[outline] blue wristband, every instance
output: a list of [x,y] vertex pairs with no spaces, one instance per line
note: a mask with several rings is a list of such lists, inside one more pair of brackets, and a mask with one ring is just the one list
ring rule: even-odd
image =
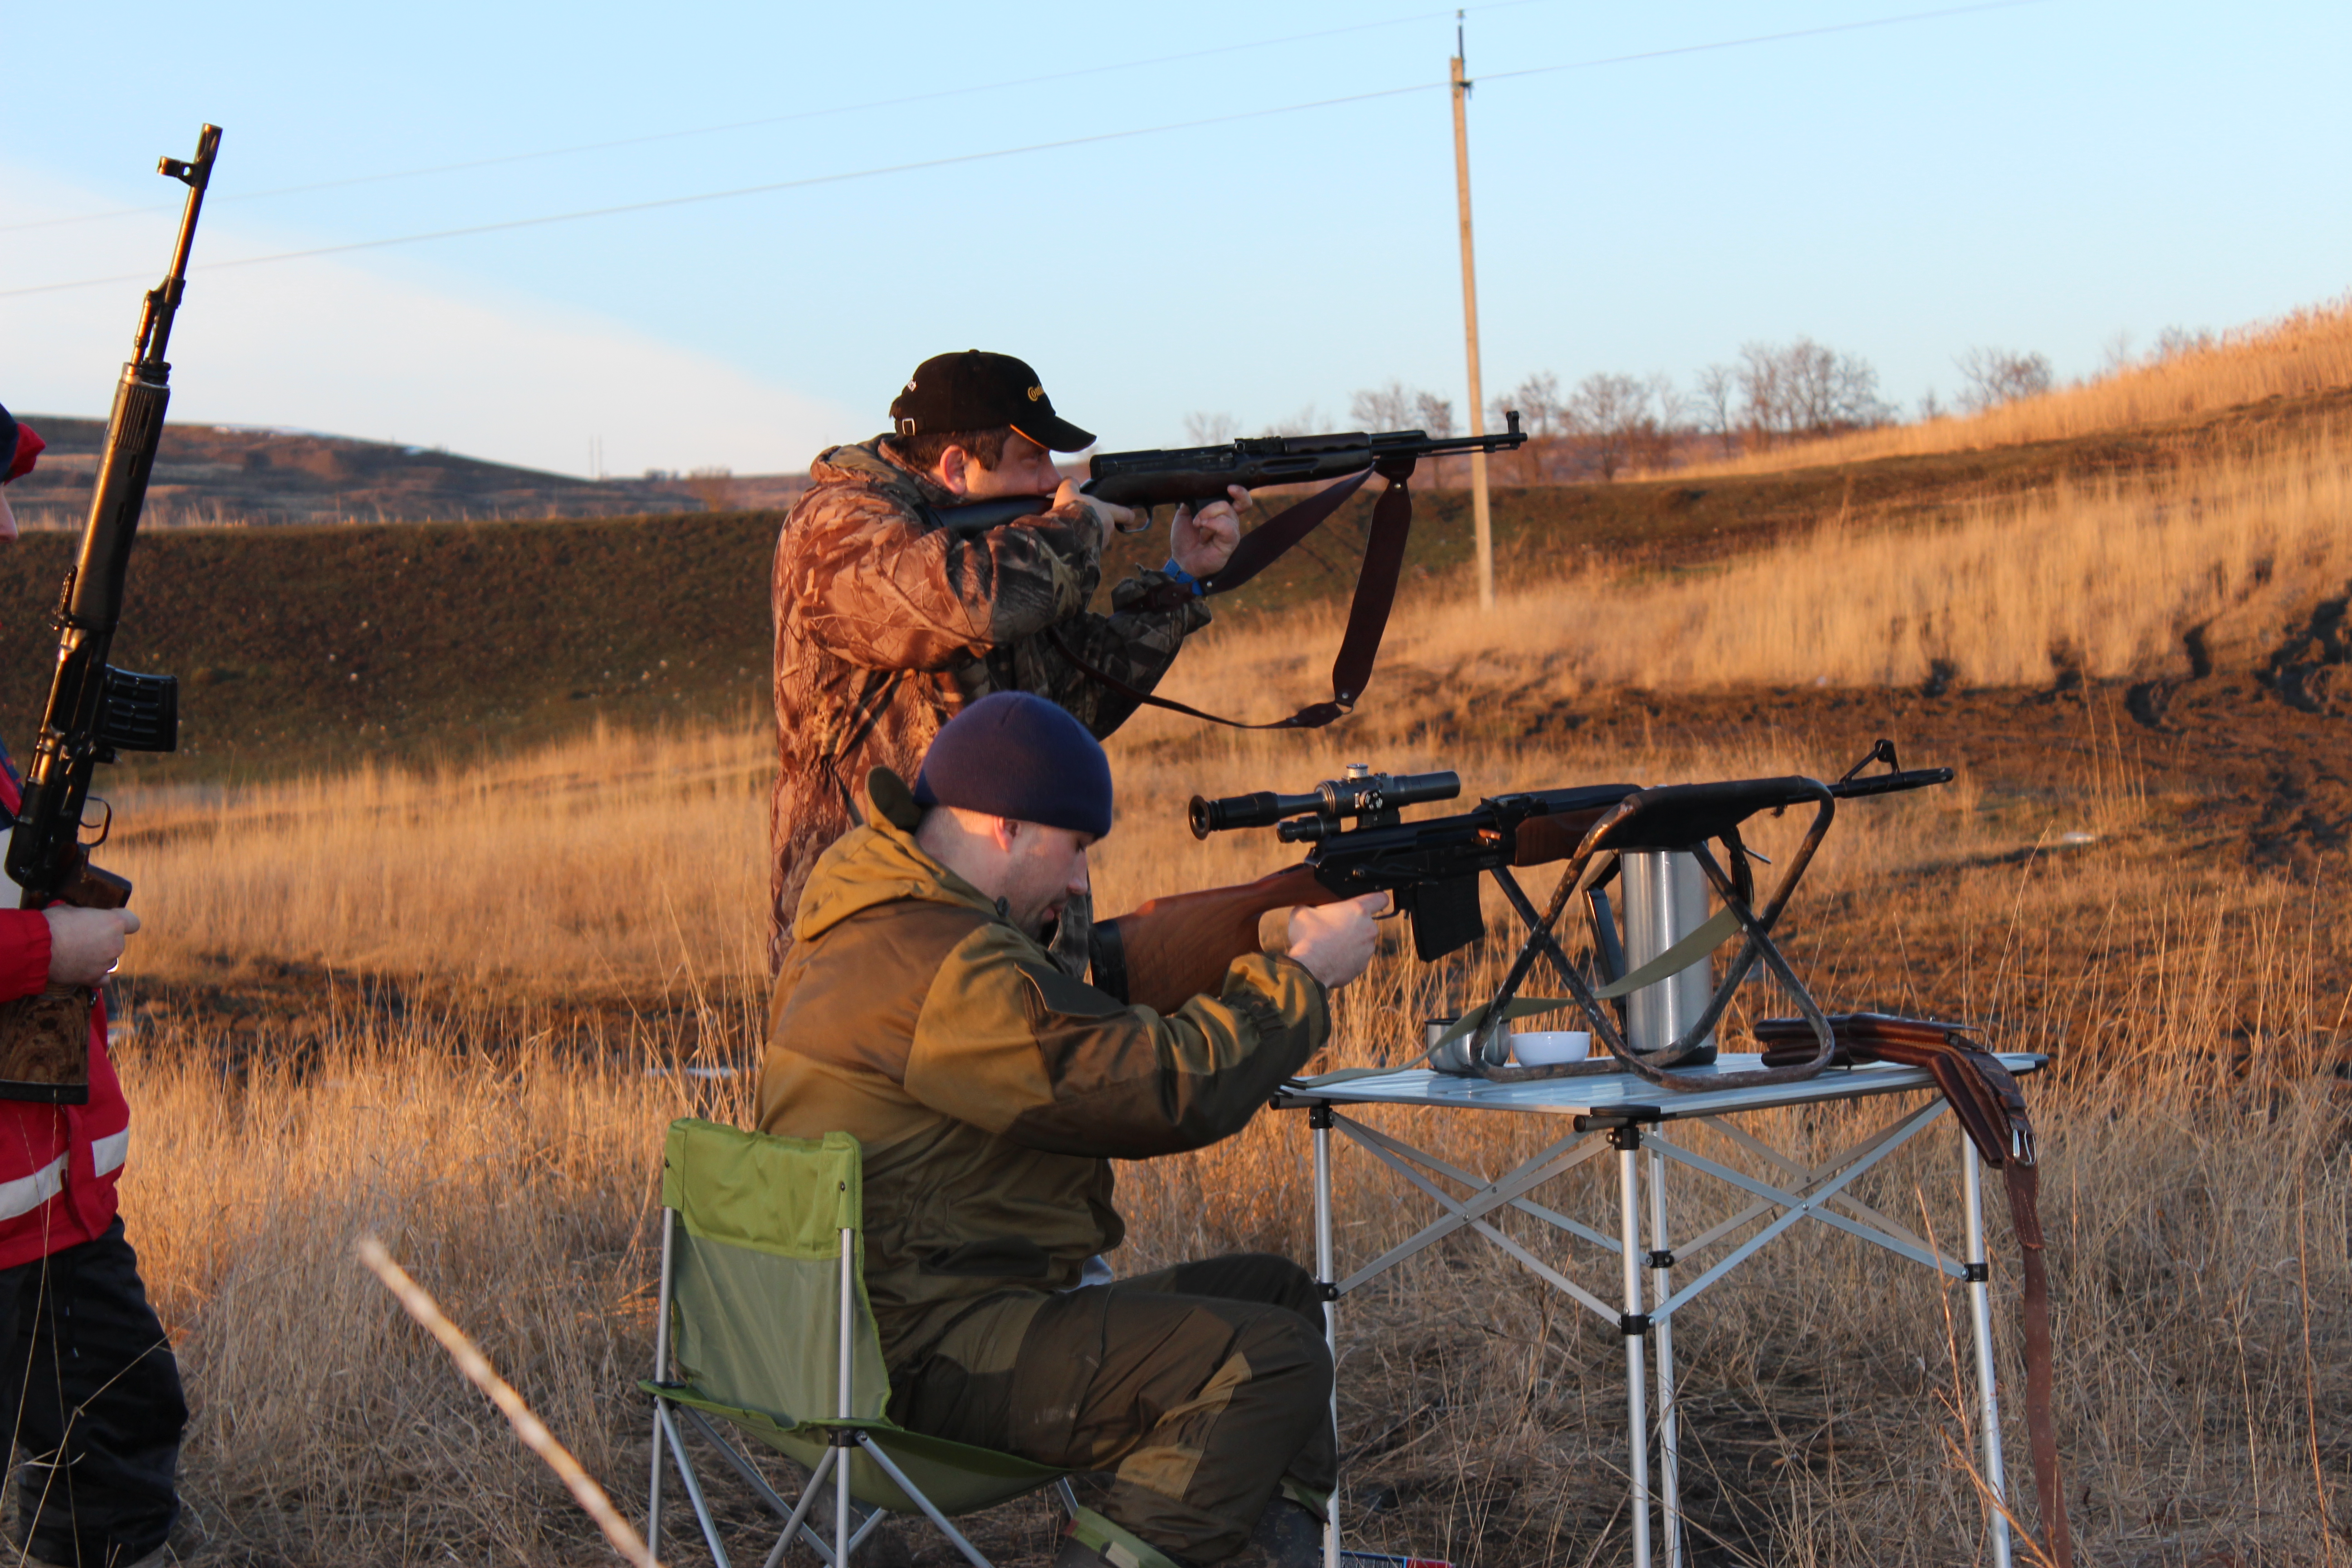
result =
[[1205,596],[1205,590],[1202,581],[1181,568],[1172,555],[1162,568],[1163,573],[1180,584],[1191,589],[1194,596]]

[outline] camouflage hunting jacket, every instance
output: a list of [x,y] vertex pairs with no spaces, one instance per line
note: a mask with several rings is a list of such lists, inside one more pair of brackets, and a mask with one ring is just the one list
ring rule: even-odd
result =
[[[801,889],[819,853],[862,820],[862,780],[877,765],[911,780],[937,731],[963,706],[998,690],[1024,690],[1056,701],[1100,738],[1108,736],[1138,706],[1078,671],[1046,637],[1055,630],[1080,658],[1139,691],[1150,691],[1170,667],[1184,637],[1210,620],[1199,599],[1165,611],[1141,607],[1162,574],[1145,572],[1117,585],[1108,616],[1087,610],[1101,577],[1098,531],[1082,508],[1071,507],[1020,520],[971,538],[950,538],[933,510],[961,505],[961,498],[900,462],[877,439],[826,450],[811,468],[816,485],[795,503],[782,530],[773,563],[774,689],[780,761],[772,800],[771,971],[781,968]],[[1083,947],[1085,910],[1074,910],[1063,934]]]
[[760,1131],[806,1140],[846,1131],[862,1145],[865,1279],[888,1367],[917,1357],[978,1300],[1009,1291],[1045,1295],[1079,1283],[1087,1258],[1114,1250],[1124,1236],[1110,1162],[1199,1149],[1239,1131],[1278,1085],[1325,1044],[1331,1026],[1326,988],[1297,960],[1253,952],[1232,962],[1215,993],[1194,996],[1169,1016],[1121,1003],[1066,974],[1032,938],[999,915],[992,900],[927,854],[915,838],[919,812],[900,778],[877,768],[862,791],[867,821],[821,854],[799,904],[793,942],[774,990],[756,1100]]

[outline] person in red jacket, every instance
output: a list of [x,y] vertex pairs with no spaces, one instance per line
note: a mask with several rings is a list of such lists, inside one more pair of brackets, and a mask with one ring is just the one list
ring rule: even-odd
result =
[[[118,1210],[117,1184],[130,1143],[129,1108],[108,1056],[104,1007],[92,1012],[87,1103],[72,1106],[0,1099],[0,1416],[7,1422],[19,1460],[16,1561],[76,1568],[152,1568],[171,1561],[165,1542],[178,1512],[175,1469],[186,1410],[173,1352],[147,1296]],[[129,911],[58,908],[0,910],[0,1003],[37,994],[49,983],[97,986],[112,970],[140,920]],[[0,407],[0,544],[18,533],[4,485],[30,469],[44,443]],[[0,745],[0,805],[11,819],[20,806],[19,776]]]

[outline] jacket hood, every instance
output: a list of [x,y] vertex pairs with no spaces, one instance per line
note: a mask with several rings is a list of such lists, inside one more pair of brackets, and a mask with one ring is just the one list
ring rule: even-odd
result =
[[898,460],[884,449],[885,436],[878,436],[866,442],[832,447],[819,454],[811,465],[811,478],[818,484],[860,483],[889,493],[912,510],[916,506],[951,507],[963,504],[965,499]]
[[927,854],[916,844],[915,830],[921,814],[908,785],[890,769],[871,769],[866,783],[866,824],[853,829],[821,854],[803,894],[793,927],[796,942],[810,942],[856,914],[882,904],[912,899],[970,908],[997,919],[996,903]]

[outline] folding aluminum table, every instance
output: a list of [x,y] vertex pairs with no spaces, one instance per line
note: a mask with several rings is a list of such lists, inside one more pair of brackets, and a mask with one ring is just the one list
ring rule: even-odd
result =
[[[1935,1089],[1926,1069],[1881,1063],[1829,1069],[1804,1082],[1692,1092],[1665,1091],[1627,1073],[1503,1083],[1415,1069],[1319,1087],[1286,1085],[1275,1108],[1308,1110],[1313,1136],[1318,1277],[1325,1288],[1327,1332],[1337,1362],[1338,1300],[1446,1236],[1465,1227],[1482,1236],[1538,1276],[1620,1329],[1624,1340],[1634,1568],[1654,1568],[1644,1342],[1656,1342],[1660,1505],[1669,1568],[1684,1568],[1685,1545],[1678,1497],[1679,1448],[1670,1322],[1685,1305],[1801,1219],[1815,1220],[1966,1283],[1972,1314],[1985,1480],[1991,1493],[1990,1523],[1996,1568],[2011,1568],[1991,1338],[1979,1154],[1961,1137],[1967,1261],[1958,1262],[1846,1191],[1856,1179],[1947,1112],[1940,1094],[1820,1163],[1807,1164],[1780,1153],[1726,1119],[1744,1112]],[[1571,1117],[1573,1131],[1498,1178],[1488,1179],[1340,1113],[1337,1107],[1379,1103]],[[1330,1135],[1335,1128],[1412,1184],[1444,1212],[1427,1226],[1342,1279],[1335,1272]],[[1535,1255],[1486,1217],[1507,1206],[1621,1258],[1622,1306],[1612,1306]],[[1533,1200],[1532,1192],[1607,1149],[1618,1153],[1618,1235],[1611,1237]],[[1720,1181],[1753,1201],[1678,1247],[1669,1238],[1665,1194],[1669,1162]],[[1703,1121],[1779,1173],[1781,1187],[1707,1159],[1666,1135],[1672,1122]],[[1673,1268],[1776,1209],[1779,1215],[1676,1289]],[[1640,1152],[1649,1152],[1648,1248],[1642,1247]],[[1341,1568],[1337,1495],[1326,1537],[1326,1568]],[[2000,1054],[2000,1063],[2021,1077],[2047,1065],[2042,1055]],[[1759,1058],[1727,1054],[1701,1074],[1755,1069]],[[1470,1190],[1459,1197],[1435,1184],[1434,1174]],[[1649,1273],[1652,1305],[1645,1306],[1643,1273]]]

